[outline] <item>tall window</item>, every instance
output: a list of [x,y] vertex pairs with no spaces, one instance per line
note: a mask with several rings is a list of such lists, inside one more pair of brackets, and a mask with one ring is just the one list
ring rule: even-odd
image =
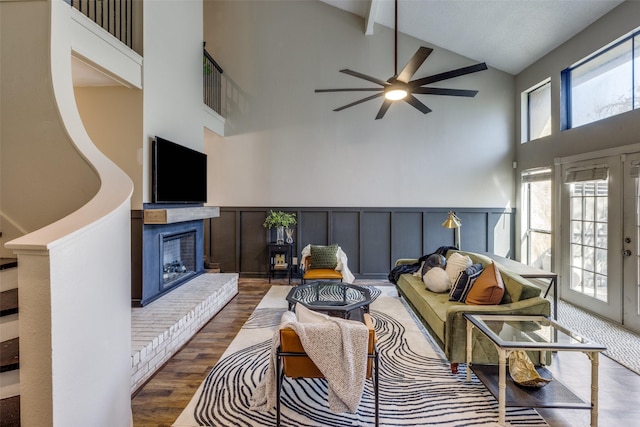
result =
[[562,73],[566,104],[565,128],[573,128],[632,110],[640,107],[640,33],[636,33],[598,52],[566,70]]
[[551,272],[551,216],[552,212],[551,205],[551,168],[539,168],[525,171],[522,175],[523,193],[523,210],[526,230],[524,234],[525,244],[525,258],[527,264],[546,270]]
[[603,167],[584,170],[569,171],[565,181],[570,187],[569,195],[570,199],[571,268],[570,289],[603,301],[607,302],[607,257],[608,235],[608,169]]
[[551,82],[548,80],[525,92],[524,95],[526,103],[527,119],[527,124],[526,141],[531,141],[551,134]]

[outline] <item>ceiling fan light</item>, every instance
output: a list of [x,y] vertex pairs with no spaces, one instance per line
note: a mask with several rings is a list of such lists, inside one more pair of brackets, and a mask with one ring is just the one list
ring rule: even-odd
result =
[[401,88],[392,88],[394,89],[387,90],[385,93],[385,97],[386,99],[394,101],[404,99],[407,95],[408,94],[406,90]]

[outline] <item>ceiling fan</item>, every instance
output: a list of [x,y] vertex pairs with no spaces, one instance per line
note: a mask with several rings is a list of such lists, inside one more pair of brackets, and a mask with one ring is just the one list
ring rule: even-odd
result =
[[327,89],[316,89],[314,93],[362,91],[372,91],[377,93],[333,110],[337,112],[364,102],[385,96],[382,105],[375,118],[377,120],[383,118],[388,109],[394,102],[403,100],[425,114],[433,111],[413,95],[419,94],[455,96],[464,97],[474,97],[479,91],[471,90],[425,87],[426,85],[485,70],[487,69],[486,63],[480,63],[413,80],[411,78],[432,52],[433,49],[421,46],[418,50],[398,74],[397,44],[398,36],[397,22],[398,0],[395,0],[395,48],[394,75],[386,81],[348,69],[342,69],[340,72],[377,84],[381,88],[349,88]]

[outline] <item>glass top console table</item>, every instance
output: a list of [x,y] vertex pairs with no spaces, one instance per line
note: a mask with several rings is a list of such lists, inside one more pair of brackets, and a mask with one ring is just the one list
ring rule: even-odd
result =
[[[541,316],[493,315],[480,315],[464,314],[467,321],[467,357],[467,381],[471,380],[471,370],[497,399],[499,407],[498,425],[505,426],[506,407],[591,409],[591,427],[597,427],[598,418],[598,375],[599,353],[607,349],[603,346],[592,342],[559,324],[554,320]],[[584,353],[591,360],[591,395],[590,402],[585,402],[564,386],[558,379],[554,379],[543,388],[526,388],[518,385],[511,378],[507,378],[506,363],[508,357],[514,350],[540,351],[540,360],[546,360],[546,352],[577,351]],[[473,338],[473,329],[477,329],[495,345],[499,358],[499,365],[472,365]],[[538,371],[542,377],[551,378],[551,373],[543,367],[537,367]]]

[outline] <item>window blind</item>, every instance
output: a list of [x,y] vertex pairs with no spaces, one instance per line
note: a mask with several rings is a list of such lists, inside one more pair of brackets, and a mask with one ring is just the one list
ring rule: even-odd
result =
[[594,166],[594,167],[582,169],[568,169],[565,173],[565,183],[570,183],[590,181],[606,181],[608,178],[608,166]]
[[522,183],[528,183],[535,182],[548,181],[552,179],[552,172],[551,168],[546,167],[544,168],[539,168],[526,170],[522,172],[521,179]]

